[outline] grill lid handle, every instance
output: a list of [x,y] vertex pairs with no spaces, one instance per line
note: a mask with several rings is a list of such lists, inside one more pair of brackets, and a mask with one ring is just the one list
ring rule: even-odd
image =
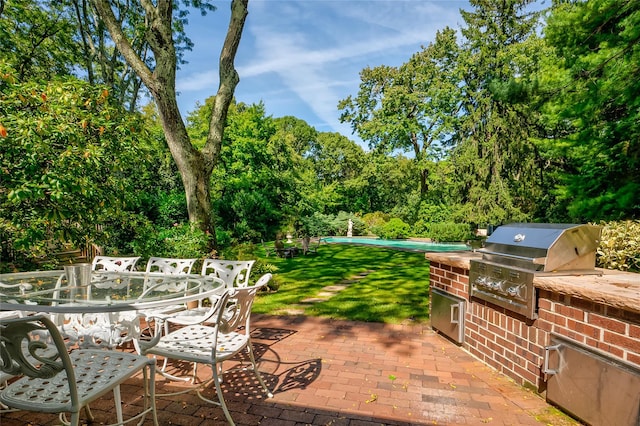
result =
[[509,258],[531,262],[534,264],[545,265],[548,257],[537,257],[531,258],[533,257],[520,256],[507,253],[501,252],[490,251],[485,249],[478,249],[477,251],[484,254],[501,256],[507,258]]

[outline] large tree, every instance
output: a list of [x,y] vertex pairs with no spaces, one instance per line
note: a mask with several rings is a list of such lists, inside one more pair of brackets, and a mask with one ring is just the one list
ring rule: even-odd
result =
[[529,11],[527,7],[534,0],[470,0],[473,10],[460,10],[466,25],[461,31],[464,37],[463,50],[459,65],[463,72],[462,88],[463,92],[462,117],[457,133],[456,147],[452,159],[458,178],[458,196],[467,219],[477,223],[532,219],[536,200],[541,194],[536,147],[530,139],[536,132],[537,115],[528,100],[533,84],[530,77],[537,67],[539,55],[543,54],[542,45],[535,33],[539,21],[537,13]]
[[410,152],[420,168],[420,192],[425,196],[428,190],[428,173],[432,162],[439,157],[442,144],[446,144],[451,137],[459,108],[459,77],[456,64],[458,52],[455,31],[448,27],[437,33],[435,41],[421,51],[413,55],[408,62],[399,67],[381,66],[365,69],[360,73],[361,83],[357,97],[350,96],[339,103],[338,108],[342,110],[341,121],[350,123],[354,131],[373,148],[385,153],[390,153],[398,150]]
[[[230,21],[226,37],[221,52],[219,64],[219,87],[213,103],[211,118],[206,143],[202,149],[197,149],[191,142],[184,122],[178,107],[176,91],[176,74],[178,62],[173,24],[174,16],[180,12],[173,0],[140,0],[149,27],[145,35],[153,55],[153,67],[143,59],[133,47],[133,40],[125,32],[112,7],[112,0],[91,0],[98,14],[106,26],[117,48],[144,83],[155,101],[168,145],[180,173],[184,185],[190,222],[209,233],[215,246],[215,229],[212,214],[210,190],[210,177],[219,160],[228,110],[233,98],[235,88],[239,82],[239,77],[234,65],[234,61],[247,15],[248,0],[232,0]],[[212,8],[208,0],[201,1],[185,1],[186,4],[200,7],[203,12]]]

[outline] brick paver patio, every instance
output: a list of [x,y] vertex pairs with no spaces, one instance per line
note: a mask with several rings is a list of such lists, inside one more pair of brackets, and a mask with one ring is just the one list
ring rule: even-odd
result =
[[[449,341],[432,331],[428,325],[394,325],[341,321],[300,316],[274,316],[254,315],[253,320],[253,340],[263,376],[274,393],[274,399],[265,399],[251,372],[238,371],[225,375],[224,393],[237,425],[337,425],[360,426],[387,425],[571,425],[578,424],[551,407],[538,395],[517,385],[504,376],[492,370]],[[220,408],[205,403],[192,393],[173,397],[159,396],[157,400],[160,425],[225,425],[226,421]],[[59,423],[55,415],[18,412],[0,415],[0,426],[53,425]],[[135,413],[141,403],[139,393],[140,381],[132,381],[122,388],[125,414]],[[106,398],[91,408],[98,424],[113,421],[115,416],[111,399]],[[181,385],[158,376],[158,393],[178,389]],[[208,376],[210,372],[202,367],[198,375]],[[134,400],[127,399],[126,394],[136,395]],[[152,425],[148,418],[144,425]],[[190,366],[173,366],[186,369]]]

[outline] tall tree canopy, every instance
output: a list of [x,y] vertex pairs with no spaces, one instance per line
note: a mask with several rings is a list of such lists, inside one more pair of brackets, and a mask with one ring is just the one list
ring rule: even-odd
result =
[[471,0],[473,11],[460,10],[466,25],[461,31],[464,37],[463,50],[459,65],[462,69],[463,103],[462,117],[457,133],[457,143],[452,158],[458,180],[457,196],[468,219],[476,223],[501,223],[507,220],[532,219],[536,199],[541,195],[536,148],[529,138],[536,133],[536,113],[528,101],[532,83],[528,80],[535,69],[540,52],[540,44],[535,34],[539,14],[527,11],[526,7],[533,0],[507,0],[498,2],[491,0]]
[[50,80],[57,76],[70,75],[81,62],[81,50],[78,45],[72,42],[75,38],[75,26],[62,5],[57,2],[48,3],[34,0],[12,0],[4,4],[0,12],[0,50],[2,54],[2,60],[13,68],[16,73],[15,77],[23,81],[27,79],[37,79]]
[[398,150],[411,152],[420,169],[420,192],[426,195],[429,169],[428,163],[439,157],[438,151],[448,140],[451,136],[459,107],[459,77],[456,65],[458,50],[454,29],[447,28],[437,33],[435,42],[414,55],[408,62],[399,67],[380,66],[373,68],[366,68],[360,73],[361,81],[358,97],[354,98],[350,96],[340,102],[338,108],[342,110],[341,121],[351,123],[353,130],[372,147],[386,154]]

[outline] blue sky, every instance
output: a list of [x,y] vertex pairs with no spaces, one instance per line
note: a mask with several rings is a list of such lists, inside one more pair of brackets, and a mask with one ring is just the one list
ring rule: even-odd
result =
[[[240,82],[236,89],[236,101],[248,104],[264,102],[267,114],[275,117],[296,116],[322,132],[338,132],[356,141],[349,125],[340,123],[337,103],[350,95],[357,95],[360,81],[359,74],[362,69],[381,65],[398,66],[405,62],[424,45],[433,41],[436,31],[448,26],[458,30],[463,22],[458,10],[470,8],[467,1],[451,0],[430,1],[424,0],[249,0],[249,12],[235,64],[240,76]],[[219,9],[202,17],[197,13],[190,14],[187,34],[194,43],[193,51],[187,53],[188,64],[182,65],[177,80],[178,100],[183,116],[216,92],[218,85],[218,59],[230,17],[230,0],[214,2]]]

